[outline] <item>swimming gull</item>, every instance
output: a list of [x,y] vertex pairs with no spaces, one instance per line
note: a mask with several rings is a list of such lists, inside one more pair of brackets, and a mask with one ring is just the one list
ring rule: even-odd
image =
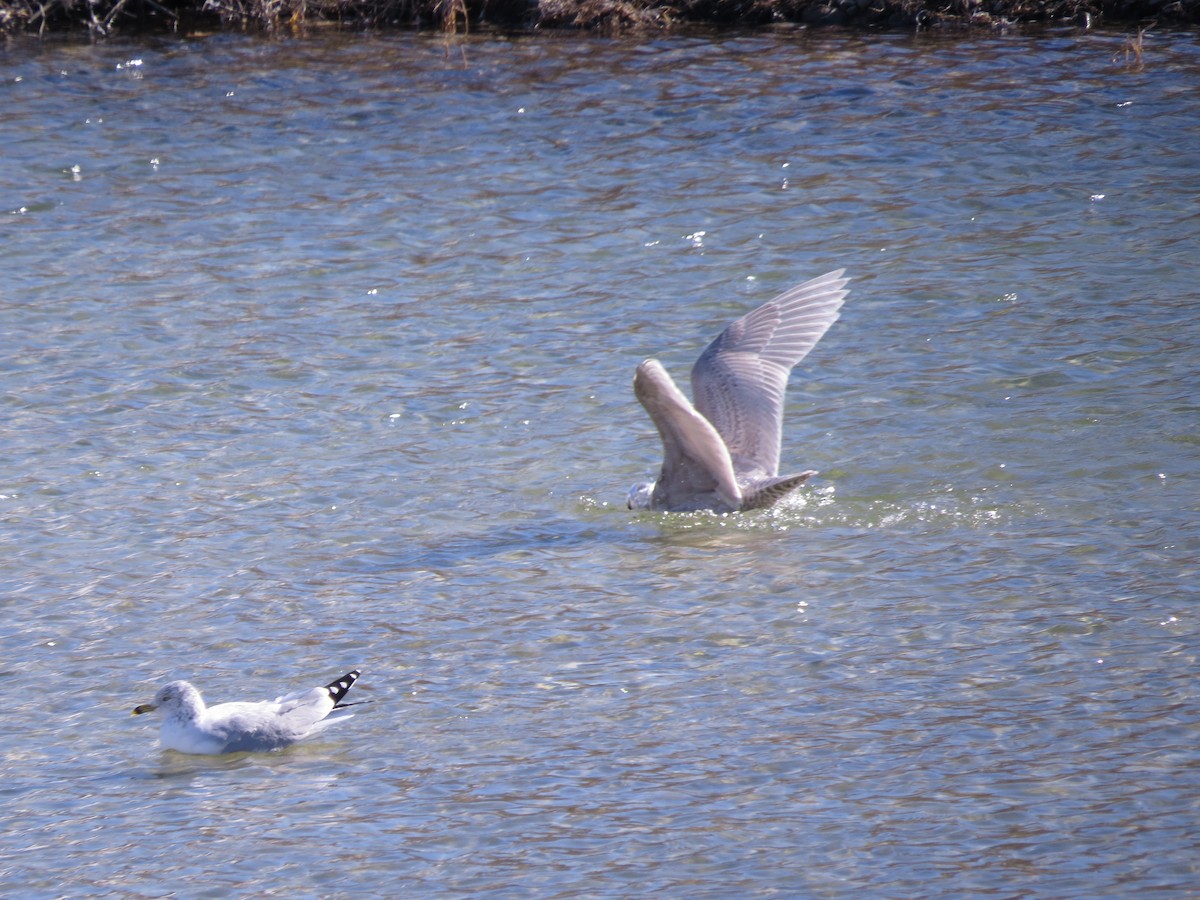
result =
[[344,704],[340,702],[360,675],[360,670],[354,670],[324,686],[300,691],[269,701],[223,703],[207,708],[197,688],[185,681],[172,681],[158,690],[152,702],[137,706],[132,713],[136,715],[162,710],[164,716],[160,733],[160,747],[185,753],[208,754],[277,750],[319,734],[332,725],[354,715],[346,713],[330,717],[330,713],[356,704]]
[[634,393],[654,421],[664,446],[664,459],[659,479],[630,489],[628,508],[673,511],[740,511],[770,507],[817,472],[811,470],[784,476],[778,476],[782,431],[783,398],[791,369],[807,355],[838,317],[847,289],[841,268],[787,291],[730,324],[704,351],[691,372],[694,406],[656,359],[646,359],[636,369]]

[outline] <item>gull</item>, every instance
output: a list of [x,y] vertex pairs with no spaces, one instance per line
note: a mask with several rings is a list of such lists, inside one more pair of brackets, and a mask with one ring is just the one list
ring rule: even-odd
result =
[[360,674],[360,670],[354,670],[324,686],[300,691],[268,701],[223,703],[207,708],[198,689],[186,681],[174,681],[160,687],[152,702],[133,708],[134,716],[160,710],[164,715],[160,733],[161,748],[196,754],[212,754],[277,750],[319,734],[332,725],[352,716],[348,713],[327,718],[334,710],[357,704],[340,703]]
[[657,360],[648,358],[637,367],[633,392],[653,420],[663,442],[664,459],[659,479],[632,487],[626,504],[632,509],[732,512],[769,507],[817,473],[812,470],[779,477],[784,395],[791,369],[805,357],[839,316],[848,281],[842,268],[790,289],[730,324],[703,352],[691,371],[693,406]]

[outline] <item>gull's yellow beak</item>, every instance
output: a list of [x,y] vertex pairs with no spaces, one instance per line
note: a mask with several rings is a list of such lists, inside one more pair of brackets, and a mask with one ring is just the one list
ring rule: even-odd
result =
[[158,708],[152,703],[146,703],[148,704],[143,704],[136,707],[132,710],[132,715],[138,715],[152,712]]

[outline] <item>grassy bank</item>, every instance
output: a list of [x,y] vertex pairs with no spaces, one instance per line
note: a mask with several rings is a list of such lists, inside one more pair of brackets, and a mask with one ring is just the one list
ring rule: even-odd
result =
[[914,29],[953,26],[993,28],[1037,22],[1120,23],[1200,24],[1200,0],[0,0],[0,32],[88,30],[95,34],[155,30],[190,31],[220,27],[259,29],[297,28],[307,24],[331,22],[360,27],[428,27],[461,32],[483,23],[514,28],[579,28],[609,31],[662,30],[685,24],[702,23],[747,26],[786,22],[818,26],[829,25]]

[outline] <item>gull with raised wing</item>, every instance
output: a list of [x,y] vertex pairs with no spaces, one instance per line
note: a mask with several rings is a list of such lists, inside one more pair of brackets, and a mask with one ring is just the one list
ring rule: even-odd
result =
[[320,734],[332,725],[354,715],[347,713],[330,716],[333,712],[355,704],[345,704],[341,702],[360,674],[360,670],[354,670],[326,685],[300,691],[269,701],[223,703],[207,707],[196,687],[185,681],[172,681],[158,690],[152,702],[137,706],[132,713],[137,715],[160,710],[164,716],[159,737],[161,748],[194,754],[213,754],[278,750]]
[[657,360],[647,359],[638,366],[634,381],[635,394],[656,425],[664,446],[664,460],[658,480],[631,488],[627,502],[630,509],[733,512],[769,507],[817,473],[811,470],[779,477],[784,396],[791,369],[802,360],[838,318],[849,280],[841,269],[809,281],[778,296],[730,324],[703,352],[691,371],[693,406]]

